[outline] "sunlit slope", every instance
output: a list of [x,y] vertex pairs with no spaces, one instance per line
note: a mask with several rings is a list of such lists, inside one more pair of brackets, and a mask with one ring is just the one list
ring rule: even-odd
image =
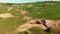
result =
[[[27,20],[24,20],[23,17],[26,16],[32,17],[34,19],[38,18],[47,19],[60,19],[60,2],[35,2],[37,3],[32,3],[20,4],[16,4],[4,3],[0,3],[0,14],[9,13],[15,16],[15,17],[4,18],[0,18],[0,34],[6,34],[7,33],[8,34],[8,31],[10,33],[18,27],[23,24],[26,23]],[[21,11],[25,11],[29,13],[26,14],[24,14],[22,13],[21,15]]]
[[[35,18],[39,18],[50,19],[60,19],[60,15],[59,17],[60,13],[60,2],[37,2],[37,3],[25,4],[25,6],[22,6],[21,9],[23,10],[27,10],[29,12],[28,16],[31,16]],[[22,5],[24,5],[23,3]]]

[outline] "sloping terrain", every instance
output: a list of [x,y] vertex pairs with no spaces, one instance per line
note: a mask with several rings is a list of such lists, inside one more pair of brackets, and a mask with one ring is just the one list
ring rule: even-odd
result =
[[51,2],[53,1],[49,2],[45,1],[47,2],[42,2],[28,3],[19,4],[15,4],[11,3],[13,4],[9,3],[0,3],[0,34],[60,34],[60,2]]

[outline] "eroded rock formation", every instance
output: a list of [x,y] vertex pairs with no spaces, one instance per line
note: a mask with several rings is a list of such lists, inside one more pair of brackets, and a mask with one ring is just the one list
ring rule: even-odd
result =
[[53,28],[60,29],[60,20],[46,20],[42,19],[38,19],[37,18],[36,23],[40,23],[46,27],[48,28],[52,28],[55,29]]

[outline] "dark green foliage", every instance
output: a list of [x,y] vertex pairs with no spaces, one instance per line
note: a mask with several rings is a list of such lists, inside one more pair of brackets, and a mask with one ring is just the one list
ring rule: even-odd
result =
[[12,6],[14,4],[10,3],[5,3],[9,6]]
[[33,27],[29,29],[28,29],[31,33],[36,34],[47,34],[44,30],[38,27]]
[[46,34],[50,34],[51,32],[51,28],[47,28],[47,30],[43,30],[48,33]]
[[18,32],[18,34],[28,34],[28,32],[26,31],[22,32]]

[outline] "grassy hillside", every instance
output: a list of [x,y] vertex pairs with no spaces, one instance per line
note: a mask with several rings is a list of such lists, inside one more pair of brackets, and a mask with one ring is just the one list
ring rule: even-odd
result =
[[[0,20],[0,34],[5,34],[9,32],[9,33],[16,29],[16,27],[17,27],[27,22],[27,20],[24,20],[23,17],[25,16],[29,16],[34,18],[34,19],[38,18],[47,19],[53,19],[57,20],[55,19],[60,20],[60,2],[35,2],[37,3],[32,3],[20,4],[16,4],[4,3],[0,3],[0,14],[6,13],[10,13],[15,16],[17,17],[11,18],[4,18],[6,19],[2,18]],[[46,33],[47,32],[44,32],[41,28],[41,32],[39,32],[40,30],[39,28],[35,28],[37,29],[33,28],[28,30],[32,32],[31,33],[32,34],[37,34],[38,31],[38,33],[39,34],[42,32]],[[22,15],[20,12],[20,10],[27,11],[28,13],[29,14]],[[13,8],[11,10],[7,10],[10,8]],[[19,32],[18,34],[20,34]],[[23,32],[22,34],[24,34]],[[42,34],[43,34],[44,33],[42,33]],[[35,32],[35,33],[34,33],[34,32]],[[30,34],[30,33],[29,33],[29,34]]]
[[39,2],[35,3],[29,4],[32,5],[31,7],[27,7],[27,5],[29,5],[28,3],[26,6],[22,6],[21,10],[22,8],[22,10],[26,10],[30,12],[28,15],[29,16],[33,16],[31,17],[37,18],[50,19],[60,19],[60,15],[59,17],[60,13],[60,2]]

